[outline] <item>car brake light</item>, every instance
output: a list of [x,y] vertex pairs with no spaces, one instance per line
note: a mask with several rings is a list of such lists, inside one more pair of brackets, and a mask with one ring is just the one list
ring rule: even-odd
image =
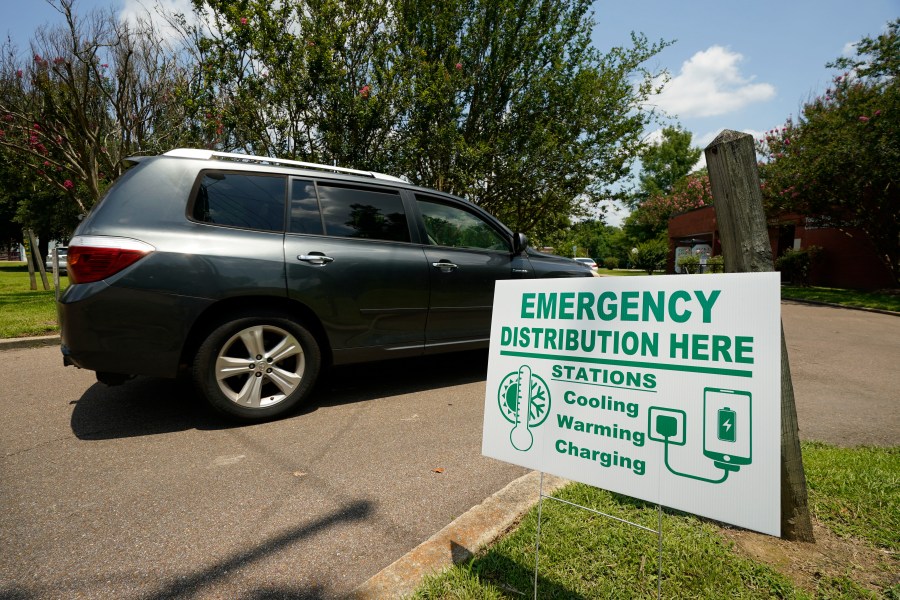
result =
[[93,236],[77,236],[70,241],[68,252],[67,263],[68,275],[71,283],[81,284],[103,280],[131,265],[156,249],[151,245],[140,241],[128,238]]

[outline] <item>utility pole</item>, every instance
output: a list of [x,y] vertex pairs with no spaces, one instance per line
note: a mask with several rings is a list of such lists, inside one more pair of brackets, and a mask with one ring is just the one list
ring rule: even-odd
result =
[[[714,205],[725,262],[725,272],[774,272],[774,265],[766,220],[763,208],[756,156],[752,135],[725,129],[705,150]],[[814,538],[808,504],[807,488],[801,453],[796,408],[787,350],[782,325],[781,336],[781,525],[783,537],[790,540],[813,542]]]

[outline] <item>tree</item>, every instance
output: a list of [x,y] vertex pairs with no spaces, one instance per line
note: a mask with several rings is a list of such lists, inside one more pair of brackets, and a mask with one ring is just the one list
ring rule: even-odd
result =
[[703,207],[712,205],[713,201],[708,174],[705,170],[688,175],[679,180],[673,185],[668,193],[654,194],[644,201],[633,214],[636,221],[647,228],[647,230],[658,235],[666,231],[669,218],[676,214]]
[[414,181],[465,196],[489,210],[516,229],[539,236],[564,226],[569,217],[583,217],[616,195],[609,186],[625,176],[640,146],[640,136],[651,115],[641,107],[653,86],[651,75],[640,66],[667,44],[651,44],[642,36],[633,35],[631,48],[618,47],[603,56],[589,44],[593,21],[589,14],[590,2],[487,0],[450,1],[408,0],[401,3],[405,20],[404,55],[417,57],[408,89],[415,91],[401,134],[404,140],[400,170]]
[[395,41],[394,23],[388,22],[387,5],[381,2],[322,0],[293,1],[255,0],[193,0],[197,25],[190,25],[183,15],[171,19],[188,41],[193,63],[192,93],[186,100],[188,110],[218,149],[370,169],[386,169],[385,158],[393,144],[392,128],[398,120],[395,68],[396,58],[388,55]]
[[34,177],[27,167],[25,158],[9,150],[0,148],[0,248],[23,242],[23,230],[32,229],[38,238],[38,249],[41,257],[47,257],[50,240],[67,240],[72,230],[72,224],[77,222],[78,208],[75,203],[67,202],[58,188],[49,184],[46,180]]
[[652,275],[654,271],[664,268],[668,250],[668,246],[665,240],[658,239],[655,239],[644,242],[638,243],[633,252],[633,264],[639,269],[646,271],[648,275]]
[[691,172],[702,154],[702,149],[691,146],[692,138],[691,132],[683,129],[679,126],[664,127],[659,143],[646,145],[640,154],[641,164],[638,192],[630,198],[631,206],[635,207],[655,196],[666,196],[675,191],[676,184]]
[[609,186],[626,175],[640,145],[640,134],[652,116],[643,103],[654,88],[654,76],[641,65],[668,44],[633,35],[631,48],[618,47],[603,55],[591,46],[590,1],[551,0],[386,0],[374,3],[361,0],[246,0],[239,2],[194,0],[194,8],[210,27],[183,28],[194,41],[198,71],[195,94],[198,117],[213,119],[217,146],[398,173],[416,183],[461,195],[488,209],[517,230],[539,235],[565,225],[570,216],[583,216],[614,195]]
[[702,151],[691,146],[692,133],[677,127],[667,127],[662,130],[662,137],[658,143],[648,145],[641,151],[641,171],[637,191],[629,196],[627,201],[633,210],[625,222],[625,233],[636,243],[665,237],[669,217],[674,214],[713,203],[705,170],[691,175],[691,170],[698,160]]
[[887,32],[875,38],[866,37],[856,45],[856,58],[841,58],[827,66],[849,69],[834,78],[832,87],[823,95],[805,104],[797,121],[788,120],[784,127],[769,131],[757,148],[767,159],[760,167],[768,213],[791,212],[823,218],[838,226],[858,226],[869,236],[896,281],[900,275],[900,77],[900,18],[888,24]]
[[132,154],[157,153],[179,143],[191,128],[185,126],[181,103],[186,73],[179,65],[176,54],[165,45],[149,20],[135,24],[119,21],[112,12],[94,12],[82,18],[73,11],[73,0],[55,0],[52,4],[65,20],[63,25],[38,30],[31,43],[31,59],[23,60],[13,46],[5,44],[0,62],[0,145],[22,159],[22,165],[27,171],[55,189],[58,200],[75,204],[77,211],[59,210],[65,214],[83,213],[100,197],[106,186],[125,169],[123,159]]
[[618,239],[621,235],[621,230],[617,227],[607,225],[600,219],[591,219],[576,222],[566,228],[558,230],[555,234],[541,240],[543,244],[554,248],[558,254],[568,256],[573,246],[577,248],[580,256],[588,256],[600,261],[607,257],[613,256],[619,257],[619,249],[616,245]]

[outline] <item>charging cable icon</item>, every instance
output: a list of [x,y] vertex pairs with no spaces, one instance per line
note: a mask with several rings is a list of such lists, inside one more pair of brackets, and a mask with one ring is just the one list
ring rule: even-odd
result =
[[664,443],[664,461],[667,469],[675,475],[713,484],[724,483],[731,472],[738,472],[740,467],[751,464],[751,392],[708,387],[704,389],[703,433],[703,455],[713,461],[714,466],[722,471],[720,478],[710,478],[683,472],[671,467],[669,456],[670,446],[685,446],[687,439],[687,414],[681,410],[655,406],[649,408],[648,438]]
[[740,468],[735,465],[714,463],[724,469],[722,475],[718,480],[682,472],[672,467],[669,458],[669,450],[671,445],[686,445],[686,415],[683,411],[667,409],[660,407],[650,407],[650,438],[664,443],[664,462],[667,469],[672,473],[676,475],[708,483],[719,484],[725,481],[732,470],[736,471]]

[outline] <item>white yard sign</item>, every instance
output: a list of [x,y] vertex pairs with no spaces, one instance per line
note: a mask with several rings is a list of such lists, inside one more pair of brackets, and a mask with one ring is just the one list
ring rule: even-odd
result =
[[482,446],[485,455],[663,505],[776,536],[780,535],[780,287],[778,273],[560,279],[498,282],[495,291]]

